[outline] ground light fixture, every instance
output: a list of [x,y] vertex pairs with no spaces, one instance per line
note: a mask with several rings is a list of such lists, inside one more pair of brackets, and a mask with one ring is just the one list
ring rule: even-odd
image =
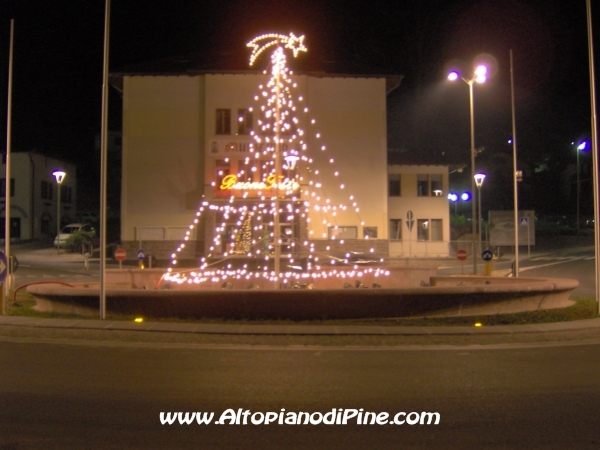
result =
[[51,174],[55,177],[57,184],[58,191],[57,198],[57,240],[58,238],[57,245],[57,253],[60,253],[60,242],[61,220],[61,186],[66,176],[66,172],[60,170],[56,170]]
[[[475,143],[474,120],[473,83],[484,83],[487,79],[487,67],[484,65],[478,65],[474,70],[472,78],[465,78],[457,71],[451,71],[447,77],[450,81],[454,81],[461,79],[469,86],[470,114],[471,153],[471,191],[475,191],[474,181],[475,173]],[[475,255],[476,237],[476,216],[475,205],[472,203],[472,248],[474,256],[473,259],[473,273],[477,274],[477,263]]]

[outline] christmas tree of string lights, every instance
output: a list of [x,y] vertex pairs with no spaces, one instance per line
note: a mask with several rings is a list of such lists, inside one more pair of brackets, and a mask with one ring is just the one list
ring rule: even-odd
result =
[[[218,181],[212,183],[214,189],[231,193],[227,204],[203,201],[183,241],[172,255],[171,265],[162,279],[178,283],[227,282],[231,280],[253,280],[261,277],[270,280],[278,288],[283,284],[329,277],[356,277],[371,271],[376,275],[388,273],[377,269],[348,267],[350,252],[340,259],[317,251],[310,239],[329,238],[327,229],[337,230],[337,214],[351,210],[360,218],[360,210],[354,196],[349,194],[346,202],[335,204],[326,194],[321,178],[340,180],[333,158],[328,158],[330,172],[323,173],[312,167],[313,161],[307,141],[307,133],[312,131],[317,151],[326,152],[326,145],[321,143],[321,135],[316,129],[316,120],[307,118],[308,108],[302,96],[294,93],[299,89],[287,65],[286,50],[292,52],[294,57],[307,50],[303,42],[304,36],[291,35],[268,34],[257,37],[246,45],[252,49],[250,60],[251,67],[260,55],[271,48],[270,67],[263,74],[270,75],[266,84],[259,86],[259,92],[255,97],[258,128],[251,133],[254,142],[250,145],[251,155],[243,160],[243,168],[236,174],[220,173]],[[204,214],[213,211],[223,219],[216,225],[213,241],[207,256],[202,258],[199,269],[176,270],[178,257]],[[261,266],[250,268],[245,263],[241,268],[222,263],[241,256],[263,262]],[[281,235],[282,219],[284,224],[295,224],[309,231],[304,239],[294,236],[293,227],[285,228],[292,236]],[[310,229],[311,211],[319,217],[324,231],[321,236],[314,236]],[[223,235],[232,242],[217,263],[211,261],[223,246]],[[298,254],[305,254],[304,265],[296,260]],[[346,267],[331,271],[330,265],[341,264]],[[287,263],[288,269],[281,271],[281,260]],[[345,183],[339,182],[339,190],[346,191]],[[308,123],[309,131],[302,129],[303,123]],[[253,202],[248,201],[251,192]]]

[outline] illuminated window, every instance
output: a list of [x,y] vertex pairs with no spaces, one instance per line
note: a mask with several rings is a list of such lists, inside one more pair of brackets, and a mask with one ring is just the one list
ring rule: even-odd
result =
[[401,175],[399,174],[388,174],[388,196],[392,197],[393,196],[400,196],[401,194]]
[[231,109],[216,109],[216,135],[231,135]]
[[249,135],[253,128],[253,116],[251,111],[247,109],[238,109],[237,126],[237,135]]
[[389,239],[392,240],[401,240],[402,238],[402,220],[400,219],[390,219],[389,222]]

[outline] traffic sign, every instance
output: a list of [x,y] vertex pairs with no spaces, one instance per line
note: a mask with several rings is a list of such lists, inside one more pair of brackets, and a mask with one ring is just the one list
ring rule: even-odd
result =
[[120,262],[126,259],[126,253],[125,249],[121,248],[119,248],[115,250],[114,256],[116,260]]
[[413,219],[413,213],[412,211],[408,211],[407,214],[407,219],[408,221],[412,221]]
[[491,250],[487,249],[482,252],[482,259],[487,262],[491,261],[493,258],[493,254]]
[[457,252],[457,256],[458,260],[459,260],[463,261],[467,259],[467,251],[464,249],[459,249]]
[[145,256],[145,253],[143,249],[139,249],[137,252],[137,257],[138,261],[143,261]]
[[527,217],[521,217],[520,220],[520,225],[523,226],[528,226],[529,224],[529,218]]
[[7,259],[5,253],[0,251],[0,283],[4,282],[7,276],[8,272],[8,268]]
[[410,232],[411,232],[414,224],[414,220],[407,220],[406,225],[407,223],[407,227],[409,231]]

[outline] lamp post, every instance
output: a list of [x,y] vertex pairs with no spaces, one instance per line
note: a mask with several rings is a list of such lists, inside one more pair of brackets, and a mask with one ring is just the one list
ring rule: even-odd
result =
[[[473,84],[476,82],[478,83],[482,83],[486,81],[487,68],[483,65],[477,66],[471,79],[462,78],[457,71],[450,72],[447,78],[451,81],[455,81],[460,78],[469,85],[470,105],[470,120],[471,142],[471,171],[472,175],[471,180],[471,191],[475,191],[474,181],[475,173],[475,143],[474,120]],[[476,222],[475,205],[472,203],[472,237],[473,259],[473,273],[477,274],[477,261],[475,256],[476,236]]]
[[580,167],[579,158],[580,152],[586,150],[586,141],[582,141],[576,148],[576,184],[577,182],[576,191],[576,226],[577,234],[579,234],[580,222]]
[[482,223],[481,225],[482,220],[481,201],[481,188],[484,181],[486,175],[483,173],[478,173],[474,176],[474,180],[477,187],[478,195],[478,208],[479,214],[478,212],[479,232],[479,253],[483,251],[481,243],[482,229]]
[[66,174],[64,171],[57,170],[52,173],[56,180],[57,184],[57,192],[58,190],[57,197],[58,201],[57,202],[57,254],[61,253],[60,252],[60,242],[61,220],[61,186]]

